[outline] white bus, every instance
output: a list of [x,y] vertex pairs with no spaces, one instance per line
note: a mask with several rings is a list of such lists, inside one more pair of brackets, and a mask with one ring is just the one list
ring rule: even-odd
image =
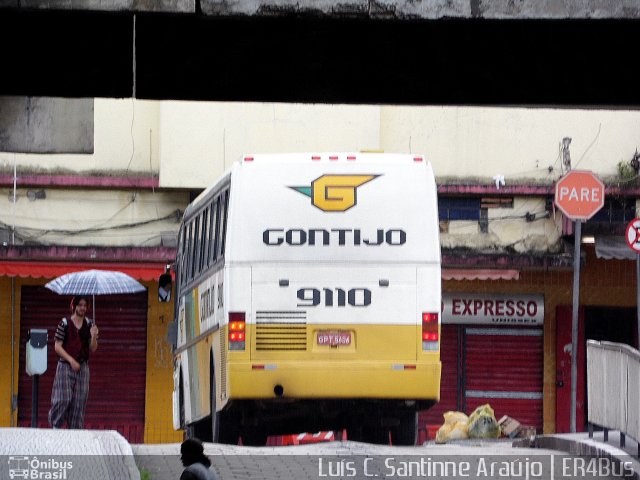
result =
[[226,443],[263,444],[267,435],[311,431],[347,429],[348,439],[380,443],[392,438],[394,444],[414,444],[417,436],[417,412],[438,401],[440,385],[440,340],[441,270],[436,185],[430,164],[421,155],[341,153],[246,155],[187,207],[180,231],[176,264],[178,337],[174,365],[174,425],[200,437]]

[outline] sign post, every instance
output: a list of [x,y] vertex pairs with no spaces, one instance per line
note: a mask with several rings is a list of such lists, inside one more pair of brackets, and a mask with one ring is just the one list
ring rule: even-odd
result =
[[637,309],[637,344],[640,349],[640,218],[636,218],[628,224],[626,231],[625,238],[629,247],[636,253],[636,281],[637,297],[636,301]]
[[581,228],[582,222],[587,220],[597,213],[604,205],[605,190],[604,185],[595,174],[589,171],[572,170],[557,181],[555,192],[555,204],[568,218],[574,221],[574,270],[573,281],[572,326],[571,375],[571,398],[570,429],[572,433],[576,433],[577,371],[579,295],[580,273],[580,258]]

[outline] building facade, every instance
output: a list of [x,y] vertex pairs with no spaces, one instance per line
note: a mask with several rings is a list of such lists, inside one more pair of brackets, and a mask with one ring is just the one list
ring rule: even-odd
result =
[[[441,414],[450,408],[469,412],[479,404],[492,403],[497,416],[509,415],[546,433],[567,430],[568,406],[573,255],[573,228],[553,204],[554,183],[570,169],[592,170],[606,185],[605,208],[583,226],[584,244],[581,259],[580,321],[583,337],[637,344],[635,264],[621,243],[626,225],[636,214],[640,113],[634,111],[463,107],[421,107],[134,101],[95,99],[94,108],[93,154],[0,154],[0,354],[4,368],[0,373],[0,426],[29,425],[31,416],[31,384],[24,371],[24,347],[28,328],[48,328],[51,351],[54,325],[67,312],[68,298],[58,298],[42,286],[65,272],[91,268],[118,269],[140,279],[147,288],[146,294],[97,298],[95,316],[101,328],[101,347],[92,360],[93,376],[87,416],[88,427],[120,429],[132,442],[177,442],[181,434],[171,429],[172,352],[166,338],[174,304],[158,302],[158,277],[173,260],[180,215],[189,202],[244,153],[347,151],[376,151],[425,154],[433,166],[438,183],[444,291],[442,338],[443,379],[441,404],[421,416],[422,425],[441,423]],[[44,426],[55,357],[50,351],[49,370],[43,375],[38,420]],[[584,409],[584,386],[579,385],[579,409]],[[582,377],[585,366],[578,351]]]

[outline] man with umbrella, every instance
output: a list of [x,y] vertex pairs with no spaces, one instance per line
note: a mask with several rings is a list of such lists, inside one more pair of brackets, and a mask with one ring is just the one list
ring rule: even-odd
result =
[[69,319],[63,318],[58,325],[55,335],[55,351],[59,357],[52,391],[51,406],[49,413],[49,422],[53,428],[61,428],[66,421],[68,428],[77,429],[83,428],[85,408],[89,390],[89,368],[88,363],[89,355],[97,350],[98,344],[98,329],[94,322],[86,316],[88,305],[88,298],[84,296],[77,296],[72,299],[71,306],[72,314]]
[[61,295],[78,295],[72,300],[71,319],[63,318],[55,333],[55,351],[60,357],[57,368],[52,391],[52,405],[49,414],[49,422],[53,428],[60,428],[66,420],[69,428],[83,428],[84,414],[89,388],[89,371],[88,362],[89,354],[97,350],[98,329],[91,319],[85,318],[89,303],[87,295],[92,295],[95,314],[95,295],[134,293],[146,290],[144,286],[128,275],[122,272],[90,269],[89,270],[67,273],[47,283],[45,287]]

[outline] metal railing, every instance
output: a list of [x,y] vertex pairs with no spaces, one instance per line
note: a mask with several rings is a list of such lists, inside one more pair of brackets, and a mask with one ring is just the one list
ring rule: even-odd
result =
[[626,344],[601,341],[587,340],[588,421],[590,438],[593,433],[593,425],[604,427],[606,442],[608,429],[620,431],[620,447],[625,448],[625,435],[631,437],[639,444],[638,448],[640,457],[640,352]]

